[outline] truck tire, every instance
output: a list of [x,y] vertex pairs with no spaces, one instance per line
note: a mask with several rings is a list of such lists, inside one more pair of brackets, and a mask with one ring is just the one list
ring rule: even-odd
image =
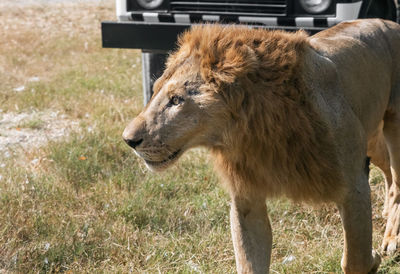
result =
[[397,10],[397,23],[399,23],[400,25],[400,0],[397,0],[396,6]]
[[366,17],[369,18],[380,18],[394,21],[395,23],[397,20],[397,12],[395,2],[397,0],[371,0],[370,4],[367,11]]
[[165,67],[165,62],[168,55],[166,53],[162,53],[142,52],[142,67],[143,95],[144,105],[146,105],[150,100],[153,93],[153,85],[156,80],[161,76]]

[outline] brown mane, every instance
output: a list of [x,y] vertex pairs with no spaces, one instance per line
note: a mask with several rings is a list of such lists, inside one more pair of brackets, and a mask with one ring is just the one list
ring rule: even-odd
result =
[[[195,58],[201,66],[200,73],[203,80],[208,83],[222,96],[231,117],[230,124],[223,136],[226,147],[214,147],[213,152],[216,158],[217,170],[233,184],[228,187],[233,193],[248,192],[252,189],[263,190],[270,196],[283,193],[296,200],[333,200],[341,189],[335,167],[337,163],[334,152],[325,150],[333,140],[306,101],[307,90],[301,77],[303,52],[308,45],[308,37],[303,31],[292,34],[280,31],[252,30],[245,28],[233,28],[228,26],[209,25],[195,27],[180,38],[180,50],[171,57],[167,66],[171,72],[189,57]],[[248,182],[255,184],[250,186]]]

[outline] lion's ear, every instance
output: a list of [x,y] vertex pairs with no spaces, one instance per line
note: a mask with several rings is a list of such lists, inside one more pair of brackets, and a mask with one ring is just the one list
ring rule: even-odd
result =
[[224,84],[231,84],[235,82],[239,79],[255,72],[258,66],[258,59],[254,50],[247,45],[240,41],[238,41],[234,44],[226,45],[216,45],[209,55],[202,56],[201,69],[202,78],[207,81],[216,83],[217,85]]

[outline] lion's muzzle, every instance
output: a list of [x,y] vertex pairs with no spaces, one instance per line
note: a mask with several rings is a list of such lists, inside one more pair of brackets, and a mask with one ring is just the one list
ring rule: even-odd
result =
[[122,135],[123,140],[132,148],[135,149],[143,143],[145,134],[145,120],[139,116],[132,121],[131,121],[125,129]]

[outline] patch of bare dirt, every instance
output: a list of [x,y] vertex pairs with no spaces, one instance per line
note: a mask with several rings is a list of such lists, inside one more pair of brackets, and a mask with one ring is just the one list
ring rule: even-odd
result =
[[10,150],[21,148],[28,150],[39,147],[46,144],[49,140],[59,140],[68,137],[71,132],[78,129],[79,125],[77,121],[74,121],[55,111],[45,111],[47,112],[15,113],[11,112],[7,113],[0,113],[0,152],[3,156],[8,157],[10,156]]
[[100,2],[105,0],[2,0],[0,3],[0,8],[3,7],[19,6],[36,5],[42,5],[60,3],[74,3],[93,2]]

